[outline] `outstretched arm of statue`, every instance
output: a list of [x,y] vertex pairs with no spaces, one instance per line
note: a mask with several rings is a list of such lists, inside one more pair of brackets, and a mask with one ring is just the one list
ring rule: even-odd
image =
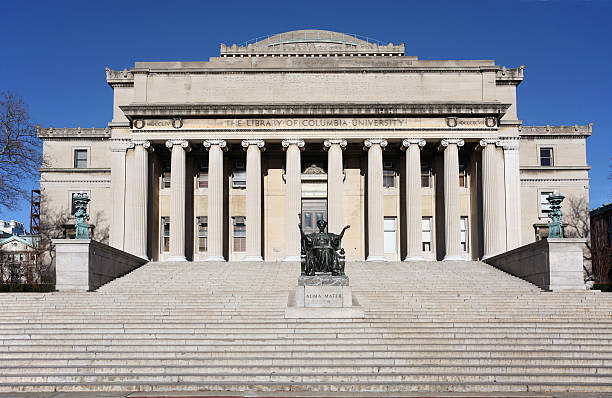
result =
[[298,228],[299,228],[302,239],[306,238],[302,228],[301,217],[301,213],[298,213],[298,216],[300,221],[298,223]]
[[340,238],[341,240],[343,236],[346,230],[346,229],[350,228],[350,225],[348,225],[344,227],[341,232],[339,236],[340,236]]

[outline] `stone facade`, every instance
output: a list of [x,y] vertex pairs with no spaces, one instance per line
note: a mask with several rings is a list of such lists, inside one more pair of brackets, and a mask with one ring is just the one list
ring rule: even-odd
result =
[[556,189],[589,202],[585,143],[592,126],[556,127],[525,127],[517,117],[516,90],[523,78],[524,68],[507,69],[490,60],[424,60],[404,55],[404,45],[375,45],[348,35],[323,31],[298,31],[281,34],[246,46],[221,46],[221,55],[204,62],[137,62],[132,69],[105,73],[114,94],[113,119],[105,129],[39,129],[45,157],[51,161],[41,174],[42,219],[69,210],[72,192],[85,191],[91,196],[90,214],[98,219],[96,228],[110,228],[110,245],[153,260],[297,260],[296,231],[300,209],[305,228],[315,223],[318,216],[328,219],[331,233],[350,223],[343,242],[347,260],[479,259],[504,252],[535,240],[535,226],[546,222],[539,195]]

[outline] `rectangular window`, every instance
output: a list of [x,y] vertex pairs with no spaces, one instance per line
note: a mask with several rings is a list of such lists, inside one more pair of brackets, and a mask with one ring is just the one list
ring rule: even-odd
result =
[[430,187],[431,185],[431,173],[429,165],[427,163],[423,163],[421,166],[421,187]]
[[197,177],[197,187],[200,188],[208,188],[208,161],[201,161],[199,165],[199,167]]
[[170,229],[170,218],[168,217],[161,217],[161,244],[162,250],[163,252],[167,252],[169,251]]
[[553,194],[553,192],[541,192],[540,195],[540,201],[541,211],[542,213],[546,213],[550,211],[551,210],[550,205],[550,204],[547,199],[548,196]]
[[540,148],[540,165],[543,166],[553,166],[553,148]]
[[612,215],[607,217],[607,221],[608,241],[608,246],[612,246]]
[[162,165],[161,177],[162,179],[162,189],[166,189],[171,187],[171,169],[170,162],[164,162]]
[[459,186],[461,187],[465,187],[467,186],[466,181],[467,180],[466,169],[465,165],[461,164],[459,166]]
[[74,168],[87,168],[87,150],[85,149],[75,149],[74,152]]
[[208,235],[207,220],[207,216],[197,217],[197,224],[198,252],[207,252],[207,241]]
[[461,246],[463,251],[466,252],[468,251],[468,217],[461,217],[460,220],[460,236]]
[[233,244],[233,252],[246,252],[246,232],[245,217],[234,217]]
[[238,160],[234,162],[233,176],[232,181],[233,188],[246,188],[246,169],[245,162],[241,160]]
[[422,250],[425,252],[432,252],[432,217],[422,217]]
[[388,188],[396,187],[395,186],[395,174],[396,176],[394,165],[392,161],[384,161],[383,164],[383,187]]
[[384,217],[384,253],[396,253],[396,217]]

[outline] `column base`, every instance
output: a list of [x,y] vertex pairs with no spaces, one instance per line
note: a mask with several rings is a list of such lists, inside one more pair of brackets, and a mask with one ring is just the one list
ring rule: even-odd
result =
[[445,256],[443,260],[444,261],[465,261],[466,259],[464,257],[460,256]]
[[260,256],[245,256],[242,261],[247,262],[247,261],[256,262],[262,262],[263,260],[264,259]]
[[166,261],[171,262],[178,262],[187,261],[186,257],[184,256],[169,256]]
[[387,261],[386,257],[382,256],[378,256],[370,255],[372,256],[368,256],[368,259],[367,257],[366,261],[371,262],[385,262]]
[[203,261],[216,262],[224,262],[226,261],[224,257],[220,256],[207,256],[209,257],[205,257]]
[[281,261],[286,262],[300,262],[301,260],[301,256],[287,256]]
[[419,261],[425,261],[425,258],[422,256],[408,256],[402,261],[406,262]]

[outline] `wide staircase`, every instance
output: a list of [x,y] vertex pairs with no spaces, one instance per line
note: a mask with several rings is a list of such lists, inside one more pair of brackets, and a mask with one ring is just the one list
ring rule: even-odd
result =
[[161,391],[231,391],[246,395],[267,392],[279,395],[303,391],[395,393],[424,392],[612,392],[612,295],[592,292],[558,293],[543,292],[533,285],[479,262],[349,263],[346,270],[355,293],[367,316],[363,319],[284,319],[284,310],[289,290],[296,285],[299,269],[298,263],[158,263],[148,264],[92,293],[0,294],[0,392],[99,391]]

